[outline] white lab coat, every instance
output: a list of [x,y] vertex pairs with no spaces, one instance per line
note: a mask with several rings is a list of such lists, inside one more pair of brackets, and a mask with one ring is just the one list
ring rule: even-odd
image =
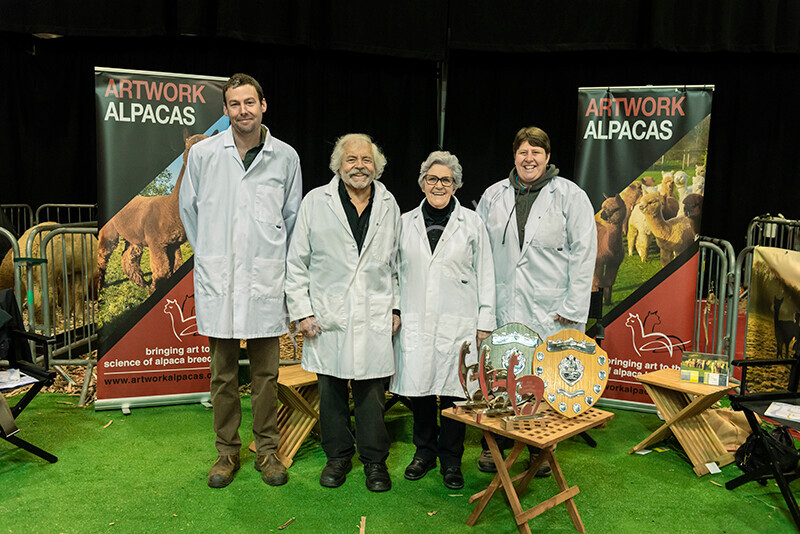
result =
[[286,292],[290,319],[294,321],[314,315],[323,333],[311,338],[304,338],[302,366],[305,370],[345,379],[368,379],[391,376],[394,372],[392,341],[392,310],[399,306],[395,263],[396,247],[400,226],[400,210],[392,194],[378,181],[371,183],[375,190],[368,228],[360,255],[339,195],[339,178],[335,175],[329,184],[314,189],[303,199],[288,256]]
[[391,381],[390,390],[401,395],[412,396],[441,395],[464,397],[458,376],[459,351],[463,342],[470,341],[474,356],[477,329],[491,331],[497,327],[494,312],[494,271],[487,232],[481,219],[474,211],[466,209],[455,200],[456,205],[433,253],[431,252],[421,205],[402,216],[398,264],[402,326],[395,340],[396,372]]
[[520,249],[516,212],[510,213],[514,207],[514,189],[507,178],[492,185],[484,193],[477,207],[477,212],[486,224],[493,252],[496,283],[496,309],[498,325],[516,322],[524,324],[536,332],[544,339],[565,328],[554,320],[556,313],[579,324],[573,327],[583,331],[587,321],[597,246],[597,239],[593,208],[585,192],[569,180],[555,176],[540,192],[532,207],[525,226],[524,243]]
[[278,336],[289,331],[284,295],[285,261],[288,239],[292,232],[302,196],[302,182],[299,158],[291,146],[271,136],[267,129],[264,146],[246,172],[234,142],[232,131],[228,130],[193,145],[189,152],[186,171],[180,190],[180,215],[194,254],[195,309],[199,333],[219,338],[240,339]]

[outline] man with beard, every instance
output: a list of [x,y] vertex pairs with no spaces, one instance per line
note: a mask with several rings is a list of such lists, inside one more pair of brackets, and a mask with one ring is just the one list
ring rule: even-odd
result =
[[[286,296],[291,320],[297,321],[304,338],[302,364],[305,370],[317,373],[320,396],[320,422],[322,446],[328,460],[319,480],[323,487],[337,487],[343,484],[351,467],[356,444],[364,468],[368,490],[377,492],[390,490],[391,482],[386,466],[390,441],[383,418],[386,379],[394,373],[392,337],[400,327],[399,312],[395,313],[398,296],[396,272],[394,262],[400,223],[400,210],[394,198],[379,180],[387,160],[368,135],[348,134],[337,140],[330,162],[330,169],[336,174],[327,185],[314,189],[303,199],[287,260]],[[350,427],[348,382],[352,390],[355,407],[355,441]]]
[[275,486],[285,484],[288,479],[285,468],[276,456],[280,436],[277,427],[277,379],[279,363],[279,336],[289,331],[284,297],[285,261],[288,240],[294,226],[302,195],[302,183],[299,158],[291,146],[273,137],[261,121],[267,107],[261,86],[247,74],[235,74],[223,85],[223,111],[230,119],[230,128],[196,144],[189,151],[186,175],[180,190],[180,215],[194,253],[195,301],[198,333],[209,336],[211,363],[211,399],[218,458],[208,474],[208,486],[215,488],[227,487],[239,467],[241,407],[238,389],[240,339],[246,339],[251,372],[253,429],[257,455],[255,466],[265,483]]

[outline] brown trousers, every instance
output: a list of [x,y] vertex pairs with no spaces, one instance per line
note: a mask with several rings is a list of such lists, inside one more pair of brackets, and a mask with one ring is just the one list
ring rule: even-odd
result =
[[[242,418],[238,379],[240,348],[239,339],[227,339],[209,338],[211,361],[211,403],[213,407],[213,423],[216,436],[215,445],[220,455],[229,455],[238,454],[241,447],[241,440],[238,432]],[[279,339],[275,338],[259,338],[247,340],[247,351],[249,360],[252,387],[251,400],[254,433],[257,455],[264,455],[276,452],[280,436],[277,427],[277,381],[280,354]]]

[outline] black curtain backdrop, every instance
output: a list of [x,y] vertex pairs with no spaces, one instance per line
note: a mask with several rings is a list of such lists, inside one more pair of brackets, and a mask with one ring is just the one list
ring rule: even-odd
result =
[[[438,143],[437,77],[442,64],[448,73],[444,148],[457,153],[465,168],[465,186],[457,196],[470,207],[488,185],[505,176],[512,165],[511,140],[519,127],[536,123],[550,133],[553,143],[553,160],[567,177],[573,177],[578,86],[715,84],[703,233],[731,241],[740,250],[749,219],[768,212],[798,219],[795,148],[800,132],[794,113],[800,77],[800,3],[793,0],[611,0],[470,2],[443,0],[391,2],[304,0],[290,2],[239,0],[179,0],[109,3],[103,0],[0,0],[0,71],[5,82],[0,90],[0,115],[7,126],[0,148],[0,203],[91,203],[97,201],[93,82],[93,66],[224,76],[243,70],[263,83],[269,108],[264,120],[275,135],[293,145],[301,156],[306,190],[329,181],[328,158],[335,138],[349,131],[369,132],[384,149],[389,160],[384,180],[406,211],[422,199],[415,181],[419,164]],[[33,33],[65,35],[58,39],[36,38]]]
[[239,40],[243,42],[288,46],[310,47],[315,49],[364,52],[401,57],[441,59],[446,48],[448,0],[404,0],[400,2],[377,2],[369,0],[141,0],[134,2],[110,2],[106,0],[0,0],[0,31],[27,33],[47,33],[71,36],[106,37],[124,36],[145,38],[182,35]]
[[371,134],[389,160],[382,179],[391,190],[402,190],[415,181],[419,164],[437,144],[436,107],[436,63],[371,55],[273,47],[228,40],[189,38],[112,39],[108,38],[68,38],[45,40],[6,34],[0,37],[0,70],[11,79],[25,82],[6,85],[0,100],[0,113],[11,132],[0,145],[0,161],[4,161],[0,203],[27,203],[35,207],[46,202],[71,203],[94,203],[98,199],[94,121],[94,66],[221,76],[241,71],[254,75],[262,84],[268,106],[264,121],[275,136],[291,144],[300,154],[306,191],[330,181],[329,158],[336,138],[351,131]]
[[500,2],[452,0],[405,0],[397,2],[376,2],[372,0],[142,0],[135,2],[110,2],[106,0],[1,0],[0,5],[0,31],[98,37],[148,37],[192,35],[208,38],[229,38],[248,42],[362,52],[436,60],[444,58],[448,49],[518,52],[658,49],[668,51],[708,52],[723,51],[800,53],[800,4],[795,0],[504,0]]

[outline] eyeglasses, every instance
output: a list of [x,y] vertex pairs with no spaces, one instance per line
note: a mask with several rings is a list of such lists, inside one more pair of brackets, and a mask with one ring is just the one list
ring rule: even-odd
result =
[[435,186],[437,182],[441,182],[443,187],[450,187],[453,183],[453,178],[448,176],[443,177],[439,177],[434,175],[429,174],[424,176],[424,180],[428,185]]

